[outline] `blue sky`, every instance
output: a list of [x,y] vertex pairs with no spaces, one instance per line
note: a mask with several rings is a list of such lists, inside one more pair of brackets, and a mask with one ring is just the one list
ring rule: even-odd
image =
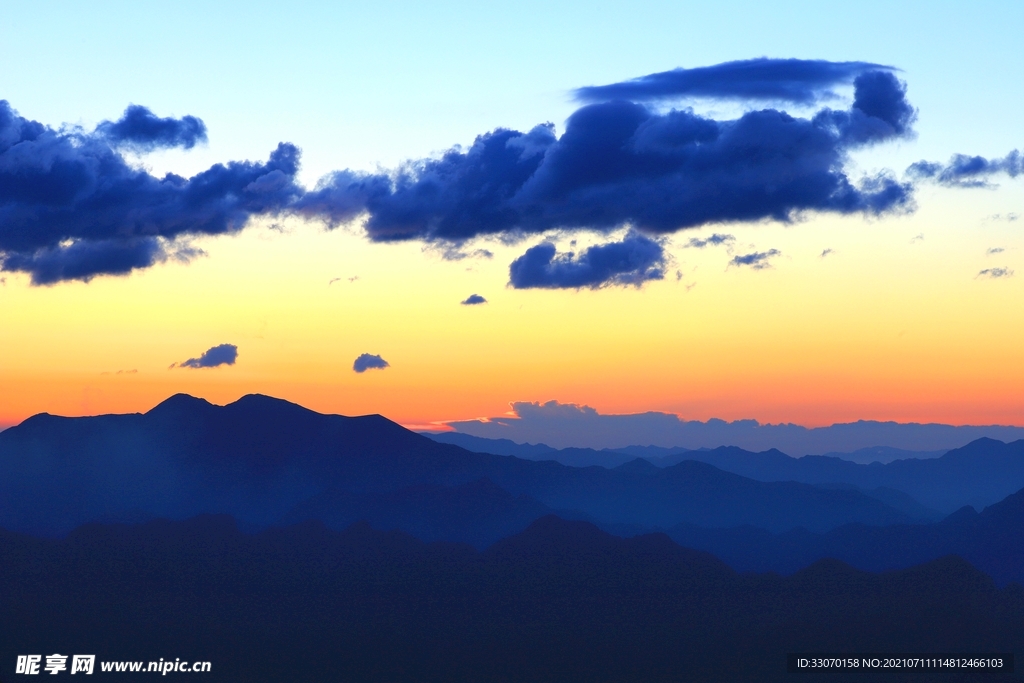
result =
[[524,129],[548,120],[560,125],[576,105],[568,94],[574,87],[612,82],[680,66],[691,67],[760,56],[872,61],[902,68],[912,101],[920,110],[917,141],[875,152],[878,165],[965,153],[999,156],[1015,143],[1024,96],[1016,84],[1024,70],[1019,26],[1024,25],[1024,6],[1016,2],[698,3],[658,2],[616,3],[348,3],[184,2],[160,5],[134,2],[46,2],[6,3],[0,41],[2,95],[25,117],[53,124],[61,122],[92,124],[120,113],[129,102],[144,104],[162,115],[196,114],[210,126],[210,147],[191,153],[170,153],[149,163],[188,172],[225,159],[262,158],[282,139],[304,150],[304,179],[310,182],[329,170],[346,167],[368,169],[434,153],[500,125]]

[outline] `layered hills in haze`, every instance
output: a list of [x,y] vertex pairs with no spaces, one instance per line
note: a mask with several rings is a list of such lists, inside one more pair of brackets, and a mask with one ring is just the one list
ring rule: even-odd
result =
[[[461,496],[493,495],[531,498],[508,508],[509,519],[495,523],[505,532],[523,527],[531,515],[561,509],[601,522],[665,528],[680,523],[719,527],[753,524],[776,532],[799,527],[823,531],[851,522],[886,524],[915,521],[912,516],[856,490],[829,490],[799,482],[759,482],[694,460],[659,469],[641,460],[611,470],[599,467],[573,468],[562,464],[471,452],[415,434],[379,416],[347,417],[319,414],[281,400],[252,394],[224,407],[179,394],[144,414],[67,418],[39,414],[0,434],[0,527],[41,535],[60,535],[84,523],[101,520],[181,519],[200,513],[232,514],[249,530],[311,515],[344,525],[383,510],[394,510],[396,502],[447,498],[446,510]],[[447,537],[481,544],[492,541],[493,534]],[[485,486],[465,487],[486,478],[503,492]],[[413,504],[419,517],[427,510]]]

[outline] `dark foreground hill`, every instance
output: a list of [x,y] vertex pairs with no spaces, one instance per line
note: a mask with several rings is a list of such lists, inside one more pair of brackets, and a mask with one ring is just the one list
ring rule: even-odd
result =
[[[178,394],[144,414],[67,418],[41,414],[0,433],[0,527],[40,535],[59,535],[89,521],[139,521],[156,517],[180,519],[204,513],[232,514],[247,529],[265,528],[284,519],[320,518],[342,527],[361,517],[381,520],[389,505],[401,505],[395,526],[416,533],[428,529],[427,537],[469,541],[481,545],[517,530],[548,510],[569,510],[601,522],[666,528],[680,522],[724,527],[748,524],[776,531],[800,527],[823,531],[851,522],[881,525],[911,521],[914,516],[855,490],[828,490],[793,482],[760,482],[689,460],[661,469],[639,460],[612,470],[598,467],[574,468],[555,463],[476,453],[429,440],[379,416],[349,417],[319,414],[282,400],[252,394],[224,407]],[[486,479],[517,503],[489,494],[497,509],[480,508],[481,491],[467,485]],[[447,507],[473,509],[480,520],[493,519],[492,527],[454,524]],[[442,517],[414,528],[411,524],[432,510]],[[451,536],[436,530],[453,529]]]
[[[0,658],[6,670],[18,653],[96,654],[98,661],[174,659],[212,662],[204,681],[697,681],[792,681],[785,669],[787,652],[995,652],[1024,651],[1024,592],[1016,583],[1003,590],[960,558],[948,557],[902,571],[876,575],[858,571],[838,561],[821,561],[790,577],[738,574],[708,554],[683,548],[661,534],[619,540],[588,524],[545,517],[481,553],[461,544],[425,544],[398,532],[378,532],[361,523],[339,533],[312,522],[253,535],[241,534],[230,518],[206,516],[183,522],[154,521],[141,525],[89,525],[58,541],[0,533]],[[909,680],[903,674],[833,677],[827,680]],[[972,676],[932,675],[915,680],[979,680]]]
[[758,571],[793,572],[821,558],[838,558],[859,569],[877,571],[907,567],[949,554],[959,555],[990,575],[1001,585],[1013,580],[1024,584],[1024,489],[979,513],[968,506],[937,523],[925,525],[895,525],[884,527],[850,524],[819,534],[800,529],[778,534],[751,527],[727,529],[708,529],[682,524],[669,530],[669,536],[684,546],[706,550],[725,560],[732,567],[742,571]]

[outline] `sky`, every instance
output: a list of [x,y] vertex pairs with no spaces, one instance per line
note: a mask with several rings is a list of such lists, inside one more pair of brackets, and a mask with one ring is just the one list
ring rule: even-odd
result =
[[379,413],[411,427],[506,415],[514,402],[577,404],[608,414],[667,412],[689,419],[749,419],[816,426],[861,419],[1024,426],[1024,179],[1019,155],[1024,6],[1019,3],[668,3],[310,3],[102,3],[43,2],[5,4],[0,37],[0,208],[0,427],[40,412],[70,415],[144,411],[178,391],[223,403],[257,391],[333,414]]

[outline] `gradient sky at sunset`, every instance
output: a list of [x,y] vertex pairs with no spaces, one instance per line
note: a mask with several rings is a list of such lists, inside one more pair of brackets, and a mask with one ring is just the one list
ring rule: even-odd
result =
[[[432,158],[500,127],[524,132],[551,121],[558,137],[581,104],[574,90],[668,71],[763,57],[893,66],[917,115],[911,131],[843,152],[843,170],[854,182],[887,170],[913,193],[896,211],[795,211],[789,220],[722,221],[645,235],[663,248],[662,279],[598,287],[521,289],[510,286],[510,264],[547,239],[561,252],[634,239],[629,226],[484,235],[464,242],[457,260],[436,240],[369,241],[364,214],[332,229],[308,211],[254,216],[237,233],[185,236],[191,255],[130,272],[34,285],[3,235],[14,219],[0,210],[0,257],[7,257],[0,287],[0,427],[41,412],[71,415],[144,411],[177,391],[223,403],[259,391],[321,411],[346,414],[380,413],[409,426],[504,414],[513,400],[587,404],[604,413],[673,412],[689,419],[724,418],[820,425],[859,419],[1024,425],[1024,181],[1008,153],[1021,146],[1024,5],[1017,3],[772,3],[522,3],[501,7],[462,3],[377,3],[346,7],[338,3],[181,3],[158,10],[135,3],[104,3],[101,10],[74,3],[41,2],[7,7],[0,31],[0,95],[22,118],[56,129],[118,120],[129,104],[144,105],[158,117],[199,117],[209,138],[191,149],[123,150],[130,165],[188,178],[219,162],[266,159],[281,141],[295,144],[303,153],[297,181],[309,189],[332,170],[384,175],[407,160]],[[846,110],[854,93],[848,83],[815,104],[682,97],[651,105],[659,112],[691,106],[696,115],[723,122],[767,106],[807,119],[823,107]],[[1010,160],[1009,165],[958,183],[908,176],[907,167],[922,160],[946,164],[955,153]],[[237,346],[237,362],[211,367],[179,367],[221,343]],[[389,366],[355,373],[352,363],[362,354],[379,355]],[[694,246],[715,234],[732,238]],[[474,293],[487,302],[463,304]]]

